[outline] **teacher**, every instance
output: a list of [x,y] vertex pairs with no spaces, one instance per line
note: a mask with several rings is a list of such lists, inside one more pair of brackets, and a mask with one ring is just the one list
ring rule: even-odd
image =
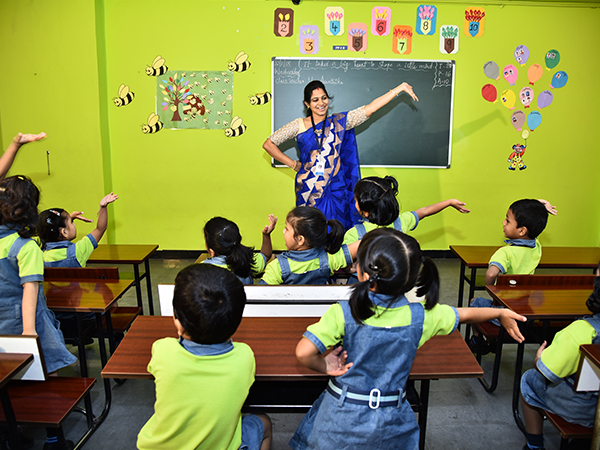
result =
[[[307,84],[304,90],[304,103],[307,109],[307,117],[294,120],[272,134],[262,146],[270,156],[298,172],[296,176],[296,205],[316,207],[324,213],[327,219],[338,219],[347,230],[354,225],[354,186],[360,178],[360,165],[354,128],[363,123],[374,113],[402,92],[406,92],[413,100],[419,101],[410,85],[403,83],[374,100],[370,103],[348,112],[336,113],[328,117],[328,110],[330,97],[323,83],[315,79]],[[300,156],[297,162],[284,154],[278,146],[291,138],[296,138]]]

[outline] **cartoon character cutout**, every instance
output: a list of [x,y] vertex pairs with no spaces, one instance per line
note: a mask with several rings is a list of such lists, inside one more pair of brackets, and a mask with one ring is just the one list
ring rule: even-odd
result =
[[533,101],[534,97],[534,92],[532,88],[528,87],[524,87],[520,92],[519,96],[521,102],[525,108],[529,108],[532,101]]
[[393,33],[393,45],[392,49],[394,53],[406,55],[411,53],[412,49],[412,41],[413,31],[411,26],[395,25]]
[[525,169],[528,167],[524,163],[522,159],[525,153],[526,145],[516,144],[511,147],[513,151],[507,160],[510,164],[508,168],[510,170],[515,171],[518,166],[520,171]]
[[164,74],[169,70],[165,63],[165,59],[158,55],[153,61],[152,65],[146,67],[145,72],[148,76],[159,76]]
[[115,106],[119,107],[124,106],[129,104],[134,100],[135,94],[131,92],[129,87],[124,84],[121,84],[118,90],[118,96],[113,98],[113,103],[114,101]]
[[363,23],[350,23],[348,31],[348,44],[350,49],[357,52],[362,51],[366,51],[367,47],[367,25]]
[[480,37],[484,34],[485,22],[485,9],[477,7],[478,8],[468,8],[465,10],[464,33],[467,36],[476,37]]
[[282,37],[291,37],[293,34],[293,28],[294,10],[289,8],[276,8],[274,15],[274,32],[275,36]]
[[524,66],[529,58],[530,54],[529,49],[524,45],[520,45],[516,47],[514,54],[516,61],[522,66]]
[[503,72],[503,76],[505,79],[511,86],[514,85],[518,77],[518,69],[513,65],[511,64],[504,67]]
[[456,25],[443,25],[440,29],[440,52],[443,54],[454,54],[458,52],[459,32],[459,27]]
[[371,33],[376,36],[385,36],[389,35],[390,31],[391,15],[391,9],[387,7],[374,7],[372,10],[371,29]]
[[319,28],[316,26],[304,25],[299,28],[300,39],[299,40],[299,49],[302,54],[317,54],[319,50]]
[[228,63],[228,70],[238,72],[242,72],[248,70],[251,65],[250,61],[248,61],[248,55],[244,51],[240,51],[236,56],[234,61]]
[[344,25],[344,9],[340,7],[327,7],[325,10],[325,34],[332,36],[339,36],[343,35],[345,26]]
[[432,5],[420,5],[417,10],[417,17],[416,30],[418,34],[425,35],[431,35],[435,34],[436,28],[437,8]]

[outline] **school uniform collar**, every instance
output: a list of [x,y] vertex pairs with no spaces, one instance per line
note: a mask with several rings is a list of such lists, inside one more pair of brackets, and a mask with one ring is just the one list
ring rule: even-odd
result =
[[389,295],[381,294],[370,291],[368,292],[369,298],[375,306],[385,308],[398,308],[406,305],[409,303],[407,299],[404,295],[400,296],[394,295]]
[[536,239],[506,239],[504,242],[509,245],[517,246],[521,246],[525,247],[534,248],[536,247]]
[[12,224],[8,224],[4,225],[0,225],[0,239],[6,237],[10,235],[18,232],[18,229]]
[[190,340],[180,337],[179,342],[182,346],[184,348],[191,353],[197,356],[214,356],[223,354],[227,353],[235,348],[231,339],[225,342],[216,344],[200,344]]
[[203,262],[208,263],[215,265],[227,265],[226,258],[225,254],[212,257],[208,258]]
[[318,247],[305,250],[290,250],[283,253],[285,257],[293,260],[299,262],[309,261],[318,258],[320,254],[324,251],[322,247]]
[[71,241],[59,241],[57,242],[50,242],[46,243],[45,249],[48,250],[52,250],[64,248],[68,248],[69,246],[74,245]]

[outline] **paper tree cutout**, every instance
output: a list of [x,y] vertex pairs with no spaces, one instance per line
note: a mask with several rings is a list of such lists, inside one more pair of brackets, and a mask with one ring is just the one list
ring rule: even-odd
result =
[[376,36],[385,36],[389,35],[390,31],[391,15],[391,9],[387,7],[375,7],[372,9],[371,28],[371,33]]
[[332,36],[340,36],[344,34],[344,9],[340,7],[329,7],[325,9],[325,34]]
[[416,30],[418,34],[427,35],[431,35],[435,34],[436,28],[437,8],[432,5],[420,5],[417,9],[417,15]]
[[440,52],[444,54],[455,54],[458,52],[459,32],[459,27],[456,25],[443,25],[440,29]]
[[351,50],[357,52],[362,51],[366,51],[367,47],[367,25],[363,23],[350,23],[348,31],[348,45]]
[[294,10],[289,8],[277,8],[274,13],[274,32],[275,36],[282,37],[291,37],[293,34],[293,28]]
[[299,49],[301,53],[306,54],[317,54],[319,50],[319,30],[317,26],[304,25],[299,28],[300,39],[299,42]]
[[476,37],[480,37],[484,34],[485,22],[485,8],[467,8],[465,11],[464,32],[466,36]]
[[412,38],[413,34],[412,27],[408,26],[398,25],[394,27],[393,36],[393,48],[394,53],[398,54],[402,54],[406,55],[411,53],[412,49]]

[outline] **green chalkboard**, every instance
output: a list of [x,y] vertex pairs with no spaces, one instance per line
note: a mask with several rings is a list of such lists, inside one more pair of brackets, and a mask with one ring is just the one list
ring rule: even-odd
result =
[[[348,111],[369,103],[374,99],[405,81],[411,85],[420,101],[415,103],[407,94],[401,94],[387,105],[372,115],[370,119],[356,129],[361,165],[365,167],[379,167],[383,166],[448,168],[450,164],[452,135],[452,114],[455,62],[451,60],[427,61],[387,59],[368,60],[360,59],[274,57],[272,61],[272,130],[276,130],[297,118],[305,116],[303,100],[303,89],[307,83],[315,79],[322,81],[333,98],[330,102],[329,113]],[[297,159],[296,141],[292,140],[281,145],[280,149],[293,159]]]

